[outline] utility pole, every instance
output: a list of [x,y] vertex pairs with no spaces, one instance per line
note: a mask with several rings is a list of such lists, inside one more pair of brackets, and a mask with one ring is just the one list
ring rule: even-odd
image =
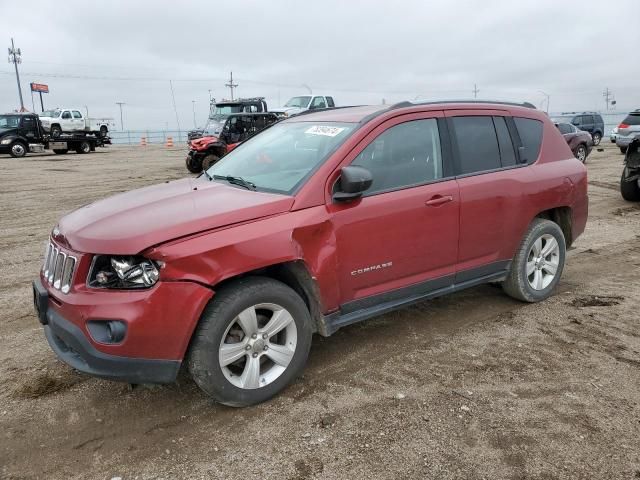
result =
[[605,99],[606,105],[606,109],[609,110],[610,100],[613,96],[613,92],[610,91],[608,87],[604,89],[603,96]]
[[193,115],[194,127],[195,128],[197,128],[196,120],[195,105],[196,101],[194,100],[192,100]]
[[474,87],[473,91],[472,91],[474,95],[474,99],[478,98],[477,97],[478,92],[479,94],[479,89],[478,89],[476,84],[474,82]]
[[124,131],[123,116],[122,106],[126,104],[123,102],[114,102],[118,105],[119,105],[120,110],[121,126],[121,130]]
[[9,55],[8,59],[9,63],[13,63],[15,68],[16,77],[18,89],[21,108],[21,111],[24,111],[24,104],[19,75],[18,66],[17,66],[21,61],[21,50],[15,48],[14,41],[12,37],[11,42],[11,46],[8,50]]
[[539,90],[540,93],[545,96],[546,100],[546,110],[547,116],[549,113],[549,107],[550,99],[550,95],[543,91]]
[[234,100],[234,96],[233,91],[234,88],[238,87],[238,86],[237,82],[235,85],[233,82],[233,73],[231,70],[230,75],[230,82],[224,85],[230,89],[231,99],[232,100]]

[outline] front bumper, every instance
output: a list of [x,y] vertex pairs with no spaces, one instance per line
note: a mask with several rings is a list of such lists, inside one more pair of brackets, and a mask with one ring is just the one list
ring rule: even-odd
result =
[[[167,282],[158,288],[137,292],[79,292],[62,295],[57,291],[45,287],[40,278],[33,282],[34,305],[49,344],[58,357],[73,368],[87,374],[107,379],[135,383],[170,383],[174,381],[202,310],[213,294],[211,290],[191,282]],[[88,327],[89,322],[117,320],[127,324],[126,336],[120,343],[110,344],[96,340]]]

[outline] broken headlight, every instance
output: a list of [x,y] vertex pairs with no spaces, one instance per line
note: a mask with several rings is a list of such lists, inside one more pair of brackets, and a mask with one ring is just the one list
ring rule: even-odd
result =
[[159,278],[159,274],[160,264],[140,256],[117,256],[99,255],[94,258],[91,270],[89,274],[88,286],[94,288],[126,289],[147,288],[151,287],[156,284]]

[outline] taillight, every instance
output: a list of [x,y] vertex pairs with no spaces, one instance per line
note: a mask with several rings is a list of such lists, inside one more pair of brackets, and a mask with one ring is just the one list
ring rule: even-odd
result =
[[620,129],[629,128],[629,125],[624,123],[620,123],[618,127]]

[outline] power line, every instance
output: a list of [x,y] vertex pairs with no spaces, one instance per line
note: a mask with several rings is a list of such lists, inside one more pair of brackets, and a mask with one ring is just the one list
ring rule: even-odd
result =
[[18,64],[22,62],[21,57],[21,50],[15,48],[14,40],[11,37],[11,46],[8,50],[9,55],[8,62],[14,64],[17,83],[21,108],[21,112],[25,110],[19,75]]

